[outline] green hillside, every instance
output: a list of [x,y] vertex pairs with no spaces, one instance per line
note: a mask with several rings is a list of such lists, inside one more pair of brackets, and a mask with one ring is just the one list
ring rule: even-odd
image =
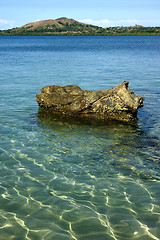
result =
[[6,30],[2,30],[0,31],[0,35],[160,35],[160,27],[145,27],[137,25],[136,26],[128,27],[114,27],[104,28],[87,24],[82,23],[77,21],[73,19],[69,19],[64,17],[63,18],[59,18],[55,20],[46,20],[34,22],[30,23],[18,28],[15,28]]

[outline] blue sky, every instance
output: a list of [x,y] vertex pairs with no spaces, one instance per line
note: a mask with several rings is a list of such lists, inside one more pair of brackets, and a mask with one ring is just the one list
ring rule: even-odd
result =
[[146,26],[160,26],[160,0],[0,0],[0,29],[5,29],[22,26],[27,23],[32,22],[39,20],[55,19],[61,17],[73,18],[78,21],[104,27],[117,26],[132,26],[136,24]]

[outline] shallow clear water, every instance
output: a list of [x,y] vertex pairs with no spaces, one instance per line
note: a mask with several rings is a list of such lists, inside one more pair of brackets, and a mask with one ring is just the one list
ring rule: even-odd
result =
[[[10,37],[0,36],[0,158],[0,240],[16,239],[73,240],[111,240],[137,239],[141,240],[160,239],[160,114],[159,110],[160,92],[160,36],[130,36],[85,37],[73,36],[35,37],[23,36]],[[106,126],[91,124],[84,124],[77,122],[65,122],[55,119],[50,120],[38,114],[38,108],[35,97],[42,87],[53,84],[62,85],[75,84],[84,89],[98,90],[113,87],[125,80],[130,81],[130,88],[137,94],[145,97],[144,107],[139,110],[137,126],[133,126],[109,122]]]

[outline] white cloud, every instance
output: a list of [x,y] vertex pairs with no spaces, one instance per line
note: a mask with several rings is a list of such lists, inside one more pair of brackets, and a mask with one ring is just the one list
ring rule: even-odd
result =
[[119,22],[119,25],[126,26],[130,26],[134,25],[138,24],[136,25],[149,26],[159,26],[160,24],[160,20],[146,20],[130,19],[125,19],[127,20],[122,20],[116,21],[118,25]]
[[134,19],[125,19],[127,20],[122,20],[114,21],[121,24],[128,24],[126,25],[130,24],[132,25],[135,24],[139,24],[137,23],[141,21]]
[[160,24],[160,20],[146,20],[130,19],[125,19],[115,20],[103,19],[99,20],[87,19],[82,19],[84,20],[80,20],[80,21],[85,23],[94,25],[103,27],[120,26],[132,26],[138,24],[136,25],[151,26],[159,26]]
[[0,19],[0,26],[3,27],[7,27],[5,26],[9,27],[13,27],[13,26],[15,23],[16,22],[12,20]]
[[8,24],[8,20],[0,19],[0,23],[1,25]]
[[105,26],[109,25],[111,21],[107,19],[96,20],[90,19],[82,19],[84,20],[80,20],[80,21],[85,23],[94,25],[99,26],[105,27]]

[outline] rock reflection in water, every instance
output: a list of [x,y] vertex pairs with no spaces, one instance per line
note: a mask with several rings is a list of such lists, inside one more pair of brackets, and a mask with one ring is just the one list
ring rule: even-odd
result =
[[[131,125],[108,121],[108,124],[100,125],[92,121],[88,123],[71,119],[65,119],[45,115],[40,112],[37,116],[39,124],[50,144],[50,150],[46,153],[52,161],[50,166],[54,173],[57,177],[49,183],[48,188],[52,189],[52,194],[55,194],[72,205],[70,209],[64,209],[60,218],[70,222],[70,228],[75,239],[98,239],[115,239],[157,239],[160,235],[158,232],[159,223],[159,212],[158,207],[159,201],[157,197],[159,193],[160,177],[158,174],[159,164],[156,157],[159,149],[156,141],[146,136],[146,134],[138,129],[138,125]],[[154,227],[150,220],[154,221]],[[51,149],[52,154],[48,155]]]

